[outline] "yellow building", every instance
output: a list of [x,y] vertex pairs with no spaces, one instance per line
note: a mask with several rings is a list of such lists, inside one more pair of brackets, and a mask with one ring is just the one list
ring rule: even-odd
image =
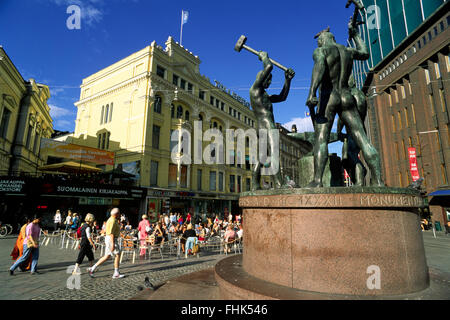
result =
[[25,81],[4,50],[0,45],[0,175],[5,176],[13,176],[25,173],[28,174],[34,174],[38,173],[38,167],[44,164],[44,159],[40,154],[40,144],[41,138],[50,138],[53,132],[52,120],[49,113],[50,109],[46,101],[50,98],[50,92],[48,86],[37,83],[32,79]]
[[[251,184],[251,176],[250,165],[198,164],[183,165],[171,160],[171,151],[177,143],[171,142],[171,132],[180,128],[186,129],[194,136],[194,121],[202,121],[204,131],[211,128],[217,128],[225,135],[227,129],[245,129],[256,128],[255,118],[249,104],[237,95],[227,90],[217,81],[213,85],[208,78],[199,73],[200,59],[169,37],[163,49],[154,42],[149,46],[82,80],[80,100],[74,104],[78,107],[75,132],[70,142],[115,152],[115,166],[120,165],[124,168],[132,168],[139,177],[138,185],[149,189],[145,208],[150,212],[166,212],[170,207],[175,212],[184,212],[192,208],[195,213],[223,213],[227,209],[237,213],[239,192],[250,190]],[[204,149],[211,142],[203,142]]]

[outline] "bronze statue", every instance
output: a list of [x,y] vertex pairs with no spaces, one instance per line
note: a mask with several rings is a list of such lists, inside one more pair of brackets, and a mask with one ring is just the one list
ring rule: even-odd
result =
[[[306,104],[310,109],[315,125],[314,168],[314,179],[307,187],[322,187],[322,177],[328,157],[328,141],[336,114],[339,115],[356,144],[361,151],[372,173],[372,185],[379,186],[384,186],[381,176],[381,165],[378,152],[371,144],[365,132],[363,124],[358,112],[355,98],[352,94],[348,84],[352,70],[353,60],[367,60],[369,56],[368,49],[360,36],[353,20],[349,24],[349,36],[356,42],[356,49],[347,47],[336,43],[334,36],[328,29],[321,32],[317,35],[318,41],[318,47],[314,52],[313,58],[315,63],[313,71],[312,80],[310,91]],[[320,99],[315,95],[320,85]],[[314,108],[318,105],[317,114]]]
[[[349,129],[346,128],[348,134],[343,134],[342,130],[344,126],[343,120],[339,118],[337,126],[337,132],[339,139],[343,142],[342,155],[342,165],[349,175],[352,182],[357,186],[364,186],[364,181],[367,171],[359,157],[360,149],[355,142],[350,134],[348,133]],[[366,97],[362,91],[357,88],[353,76],[351,76],[349,80],[349,88],[351,89],[351,93],[356,101],[356,106],[363,125],[365,121],[367,113],[367,108]]]
[[[285,74],[285,83],[280,95],[269,95],[266,91],[271,84],[272,80],[273,61],[268,56],[267,52],[258,52],[259,59],[263,62],[263,70],[258,73],[255,81],[250,90],[250,101],[258,124],[257,131],[259,136],[259,130],[264,129],[268,131],[268,148],[276,144],[271,130],[276,129],[273,113],[273,103],[277,103],[285,101],[289,93],[291,81],[295,75],[295,72],[291,69],[286,69]],[[259,160],[254,167],[252,176],[253,180],[252,187],[252,191],[261,189],[261,163]],[[276,189],[283,187],[282,179],[280,169],[273,177],[274,187]]]

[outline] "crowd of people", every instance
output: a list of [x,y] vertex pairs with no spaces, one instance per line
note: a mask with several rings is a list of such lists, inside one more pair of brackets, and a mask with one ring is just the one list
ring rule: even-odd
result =
[[[224,251],[230,253],[230,244],[243,238],[242,216],[238,215],[234,216],[230,213],[225,219],[220,219],[218,215],[204,219],[199,216],[193,217],[190,212],[185,215],[178,213],[162,214],[157,222],[151,223],[146,214],[142,215],[142,219],[136,227],[132,225],[124,213],[120,214],[119,208],[113,208],[110,212],[108,220],[103,223],[102,227],[99,226],[93,214],[88,213],[83,220],[80,214],[69,210],[64,218],[58,209],[54,216],[54,230],[67,232],[71,236],[79,239],[79,252],[73,274],[80,274],[80,266],[86,256],[91,267],[87,269],[92,278],[98,267],[111,258],[114,258],[114,270],[113,279],[123,278],[119,271],[119,261],[121,250],[119,238],[124,236],[137,238],[139,242],[139,255],[143,259],[149,246],[160,245],[173,239],[180,239],[182,253],[189,255],[196,255],[198,251],[198,244],[206,242],[209,238],[220,237],[225,242]],[[41,232],[40,223],[42,219],[38,216],[31,218],[26,218],[22,226],[11,255],[14,262],[10,269],[10,274],[14,276],[14,272],[18,267],[23,271],[31,270],[31,274],[40,274],[37,270],[39,255],[39,240]],[[94,265],[94,252],[99,235],[104,237],[105,255]]]

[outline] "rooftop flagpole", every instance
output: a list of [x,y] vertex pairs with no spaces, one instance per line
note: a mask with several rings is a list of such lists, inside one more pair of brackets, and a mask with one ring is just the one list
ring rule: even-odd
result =
[[189,12],[187,11],[182,10],[181,20],[181,24],[180,41],[180,46],[182,45],[183,31],[183,26],[186,22],[187,23]]

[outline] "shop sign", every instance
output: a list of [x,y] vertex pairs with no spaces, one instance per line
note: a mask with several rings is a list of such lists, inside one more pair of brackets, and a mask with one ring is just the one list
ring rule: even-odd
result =
[[0,178],[0,193],[7,193],[18,194],[25,193],[26,180],[22,179],[6,178],[7,179]]
[[122,188],[118,186],[104,186],[80,185],[60,184],[46,183],[41,186],[41,192],[44,194],[53,195],[51,194],[60,195],[87,196],[114,198],[144,198],[145,194],[142,189],[132,188]]

